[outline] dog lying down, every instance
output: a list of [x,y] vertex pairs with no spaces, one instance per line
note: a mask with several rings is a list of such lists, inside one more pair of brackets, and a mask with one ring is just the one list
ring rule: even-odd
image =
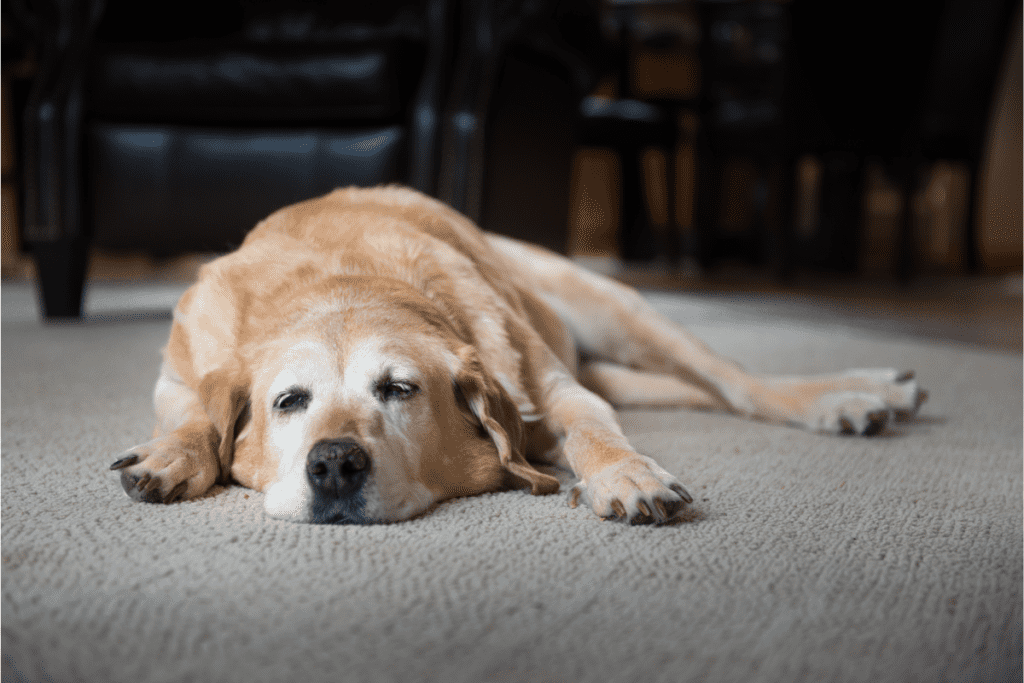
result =
[[580,480],[569,493],[568,505],[588,504],[597,516],[639,523],[666,523],[693,499],[684,486],[652,459],[636,452],[624,437],[611,405],[715,406],[741,415],[833,434],[877,434],[891,417],[912,416],[926,397],[908,371],[867,368],[808,378],[752,375],[653,310],[636,292],[540,248],[482,232],[467,218],[425,195],[395,186],[370,189],[350,188],[284,208],[257,225],[238,250],[208,264],[178,303],[154,398],[157,421],[154,437],[115,462],[125,492],[136,501],[167,503],[200,497],[216,483],[234,482],[265,493],[265,511],[274,518],[311,523],[368,523],[407,520],[446,498],[524,487],[535,495],[557,492],[559,481],[535,468],[534,463],[568,467]]

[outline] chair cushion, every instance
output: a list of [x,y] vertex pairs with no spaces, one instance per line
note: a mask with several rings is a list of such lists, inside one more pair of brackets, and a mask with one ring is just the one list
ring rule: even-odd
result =
[[403,127],[396,125],[354,130],[262,128],[242,129],[189,126],[146,126],[95,122],[89,127],[87,137],[88,173],[94,243],[109,248],[143,249],[160,256],[186,250],[221,250],[236,246],[255,223],[285,205],[313,197],[347,185],[368,186],[401,180],[404,172],[403,161],[406,141]]
[[92,64],[88,92],[88,109],[101,117],[144,122],[179,123],[311,122],[346,119],[381,119],[395,116],[401,109],[400,80],[397,76],[394,50],[370,46],[314,51],[299,51],[249,45],[233,48],[196,46],[185,50],[179,44],[170,49],[158,44],[144,47],[118,46],[98,49]]

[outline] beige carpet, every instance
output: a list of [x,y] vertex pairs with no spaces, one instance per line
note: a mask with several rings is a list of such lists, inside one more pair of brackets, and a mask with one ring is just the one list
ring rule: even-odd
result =
[[829,326],[827,310],[818,324],[777,319],[706,299],[653,295],[656,305],[753,369],[785,372],[882,365],[914,368],[932,397],[918,420],[872,439],[822,437],[721,415],[633,410],[620,416],[635,445],[681,477],[698,499],[684,522],[661,528],[628,528],[567,507],[563,495],[541,498],[514,492],[450,501],[414,521],[384,526],[304,526],[264,518],[259,494],[234,486],[197,501],[165,506],[131,503],[107,467],[121,449],[146,438],[151,428],[150,394],[175,292],[166,288],[92,290],[87,325],[43,326],[34,319],[30,290],[4,285],[2,340],[2,681],[643,681],[1021,681],[1022,631],[1022,356]]

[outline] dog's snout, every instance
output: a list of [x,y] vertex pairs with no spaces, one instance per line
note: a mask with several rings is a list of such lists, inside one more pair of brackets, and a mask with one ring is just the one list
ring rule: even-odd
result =
[[353,439],[335,439],[318,441],[310,451],[307,458],[307,476],[312,486],[318,493],[332,497],[340,497],[352,495],[361,487],[366,478],[371,462],[369,454]]

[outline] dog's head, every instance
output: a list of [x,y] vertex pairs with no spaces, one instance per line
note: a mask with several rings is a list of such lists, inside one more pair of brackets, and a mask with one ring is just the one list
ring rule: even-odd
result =
[[558,490],[557,481],[533,469],[522,456],[523,420],[507,392],[481,364],[474,349],[434,304],[410,287],[371,279],[352,278],[292,315],[280,327],[266,326],[229,367],[206,380],[201,394],[220,435],[221,462],[240,483],[266,492],[265,509],[272,517],[314,523],[360,523],[405,520],[448,498],[528,485],[535,494]]

